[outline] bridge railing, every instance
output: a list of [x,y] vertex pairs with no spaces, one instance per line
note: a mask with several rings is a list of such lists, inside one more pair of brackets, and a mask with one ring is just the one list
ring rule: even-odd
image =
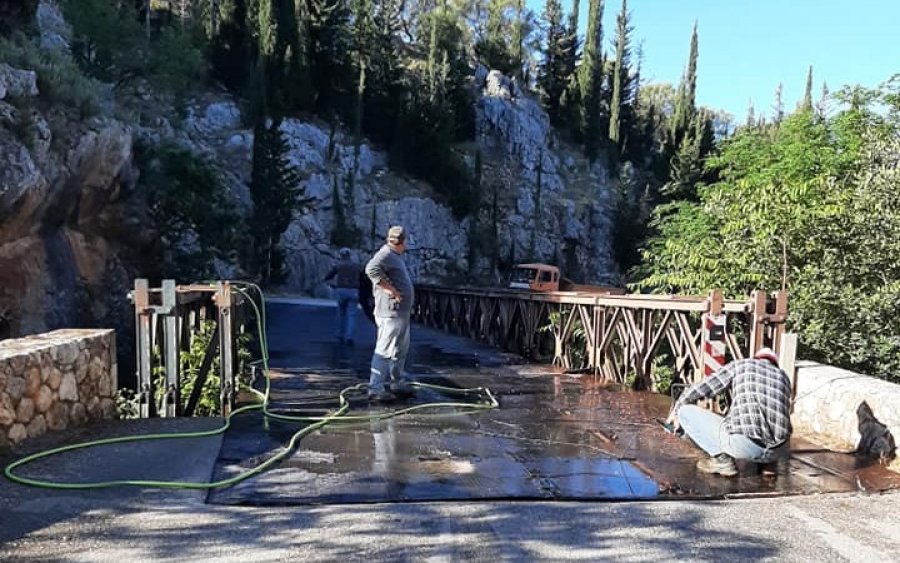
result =
[[706,296],[649,295],[613,295],[555,292],[550,293],[472,288],[455,288],[421,285],[416,288],[415,320],[432,327],[456,333],[533,359],[548,360],[566,370],[597,373],[610,380],[624,383],[632,378],[635,386],[648,387],[654,383],[653,359],[666,356],[680,381],[690,384],[709,372],[708,367],[750,356],[765,345],[780,351],[787,315],[787,296],[785,292],[770,294],[758,290],[743,300],[725,300],[720,291],[712,291]]
[[[192,416],[196,412],[205,385],[218,358],[219,400],[221,416],[228,415],[233,407],[237,390],[237,375],[239,368],[238,335],[245,332],[245,321],[251,318],[246,311],[244,294],[234,290],[229,282],[222,281],[211,284],[177,285],[174,280],[163,280],[160,288],[150,288],[147,279],[136,279],[133,291],[128,294],[134,305],[135,317],[137,395],[140,418],[154,417]],[[208,338],[199,367],[186,374],[180,356],[190,351],[208,323],[213,324],[212,333]],[[183,385],[190,379],[191,394],[182,398]]]

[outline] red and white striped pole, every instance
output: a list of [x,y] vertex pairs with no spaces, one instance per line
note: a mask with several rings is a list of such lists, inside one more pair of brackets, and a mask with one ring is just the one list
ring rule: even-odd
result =
[[704,371],[704,376],[708,377],[725,365],[726,353],[726,343],[725,339],[726,329],[726,316],[723,314],[715,315],[707,313],[704,317],[704,347],[703,351],[704,361],[703,369]]
[[704,377],[708,377],[725,365],[726,355],[726,341],[727,319],[723,311],[723,297],[720,290],[712,290],[708,298],[708,310],[703,316],[702,339],[702,370]]

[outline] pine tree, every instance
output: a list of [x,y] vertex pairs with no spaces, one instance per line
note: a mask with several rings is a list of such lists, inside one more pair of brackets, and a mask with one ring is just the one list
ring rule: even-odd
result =
[[568,78],[566,64],[566,43],[568,39],[567,31],[562,24],[562,12],[559,0],[547,0],[542,16],[545,28],[544,40],[543,59],[537,80],[543,103],[553,123],[558,124],[561,118],[560,111],[561,98],[566,87]]
[[599,147],[601,143],[603,110],[602,105],[603,66],[602,53],[602,24],[603,0],[590,0],[587,29],[583,53],[579,70],[579,80],[580,130],[586,156],[592,161],[596,158]]
[[613,72],[613,82],[612,97],[610,107],[610,116],[609,139],[617,146],[620,151],[624,148],[628,129],[632,125],[633,81],[630,75],[630,35],[632,28],[629,24],[630,15],[627,10],[627,0],[623,0],[621,10],[617,18],[617,25],[615,41],[616,51],[616,57]]

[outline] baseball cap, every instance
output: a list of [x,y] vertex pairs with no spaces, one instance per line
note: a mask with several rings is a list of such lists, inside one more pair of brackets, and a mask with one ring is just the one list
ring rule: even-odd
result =
[[400,226],[392,226],[388,231],[387,240],[391,243],[400,243],[405,241],[406,237],[406,233],[404,227]]

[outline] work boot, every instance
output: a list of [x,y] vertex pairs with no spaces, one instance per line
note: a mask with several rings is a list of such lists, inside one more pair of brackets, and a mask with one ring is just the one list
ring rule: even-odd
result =
[[733,458],[724,453],[716,456],[700,460],[697,464],[697,469],[704,473],[713,474],[717,474],[728,477],[736,476],[738,472]]
[[394,402],[397,398],[394,394],[389,391],[381,391],[383,392],[376,393],[370,392],[368,395],[368,401],[373,404],[384,404]]
[[399,398],[407,398],[411,397],[415,395],[415,390],[409,383],[405,381],[400,382],[391,384],[390,391]]

